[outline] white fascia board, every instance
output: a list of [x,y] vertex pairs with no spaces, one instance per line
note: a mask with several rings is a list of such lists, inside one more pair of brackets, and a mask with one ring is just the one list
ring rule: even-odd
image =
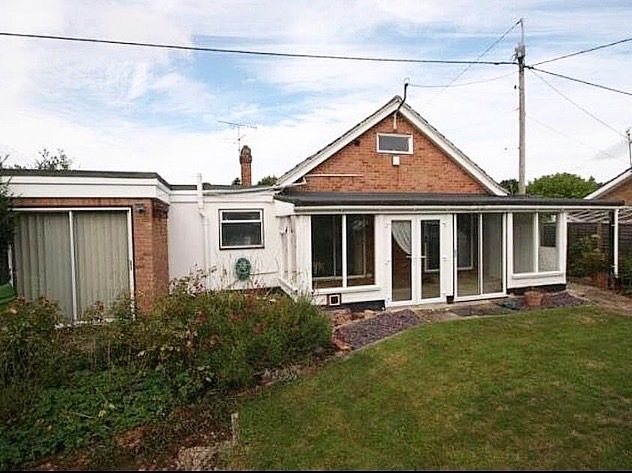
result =
[[[403,104],[398,113],[405,117],[435,144],[459,164],[482,185],[495,195],[507,195],[507,191],[482,172],[468,157],[431,127],[425,121],[421,121],[416,114],[410,112],[407,105]],[[397,110],[400,104],[399,102],[392,102],[381,111],[359,126],[343,139],[336,141],[321,151],[291,173],[278,182],[280,186],[289,185],[305,175],[320,164],[325,161],[350,143]]]
[[369,120],[358,125],[356,129],[343,139],[340,139],[335,141],[310,158],[307,158],[303,164],[298,166],[296,169],[277,182],[279,186],[286,186],[291,184],[308,173],[313,169],[346,146],[355,139],[367,131],[394,112],[400,103],[394,102],[385,107],[381,112],[379,112]]
[[627,179],[632,176],[632,169],[628,169],[628,170],[624,172],[587,196],[586,195],[585,199],[593,199],[598,197],[602,195],[612,189],[616,187],[620,184]]
[[11,191],[16,198],[151,198],[158,199],[166,203],[170,203],[170,189],[157,179],[129,178],[86,177],[70,176],[21,176],[15,175],[7,179]]
[[454,145],[441,135],[425,121],[421,121],[417,115],[410,112],[405,106],[399,111],[407,118],[424,134],[436,145],[459,164],[484,187],[495,195],[503,196],[507,195],[507,191],[485,174],[467,156]]

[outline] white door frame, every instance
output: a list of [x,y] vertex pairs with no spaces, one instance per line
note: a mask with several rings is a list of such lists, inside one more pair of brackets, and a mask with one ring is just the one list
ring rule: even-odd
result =
[[[387,272],[387,293],[386,306],[402,306],[441,302],[446,302],[446,296],[451,294],[453,266],[451,252],[453,235],[451,214],[404,214],[402,215],[390,215],[386,217],[385,233],[387,245],[386,251],[387,257],[386,264]],[[411,271],[412,299],[404,301],[393,301],[392,272],[392,221],[409,221],[411,225]],[[421,266],[423,262],[421,251],[421,221],[439,221],[440,233],[439,237],[440,245],[440,295],[434,298],[422,299],[423,286],[421,280]]]

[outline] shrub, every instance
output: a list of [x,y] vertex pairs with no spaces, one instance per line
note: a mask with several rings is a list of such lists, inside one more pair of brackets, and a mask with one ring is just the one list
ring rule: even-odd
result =
[[596,234],[583,237],[569,247],[568,270],[569,275],[576,277],[583,277],[595,275],[600,272],[608,270],[608,263],[605,253],[599,248],[600,236]]
[[32,301],[28,301],[23,298],[18,298],[0,313],[0,384],[7,385],[17,380],[22,381],[28,380],[41,382],[45,384],[56,382],[64,373],[62,360],[64,356],[61,340],[61,334],[56,328],[62,317],[58,305],[42,298]]
[[17,300],[0,315],[0,469],[19,466],[51,453],[80,447],[92,442],[105,442],[113,434],[165,416],[175,407],[198,399],[206,392],[220,399],[223,391],[251,386],[267,371],[292,363],[307,361],[317,349],[329,343],[331,331],[329,318],[306,298],[298,300],[261,290],[247,292],[231,291],[208,291],[193,277],[175,281],[169,295],[157,300],[153,311],[144,315],[136,311],[127,295],[108,308],[96,303],[88,312],[87,323],[76,327],[56,328],[61,316],[57,305],[42,299],[34,301]]

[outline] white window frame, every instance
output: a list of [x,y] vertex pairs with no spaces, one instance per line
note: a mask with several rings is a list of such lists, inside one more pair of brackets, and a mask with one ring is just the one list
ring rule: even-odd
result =
[[[372,272],[367,272],[366,257],[366,242],[363,250],[364,252],[365,263],[364,274],[354,275],[348,276],[347,245],[347,215],[361,215],[363,214],[341,214],[341,277],[339,277],[342,285],[315,289],[317,291],[344,289],[349,288],[353,289],[371,287],[375,286],[376,268],[375,254],[376,250],[375,233],[376,230],[375,215],[367,214],[373,217],[373,223],[374,241],[373,245],[374,257],[374,262]],[[374,279],[374,283],[366,285],[348,285],[349,279],[356,279],[366,277],[372,273]],[[333,279],[332,278],[338,279],[338,276],[313,276],[313,267],[310,273],[310,282],[312,288],[314,281]],[[312,214],[310,217],[310,225],[311,227],[312,217],[331,214]],[[313,258],[312,250],[310,247],[310,258]]]
[[[223,250],[245,249],[254,248],[265,248],[264,233],[264,218],[263,209],[240,209],[232,208],[230,209],[223,209],[219,210],[219,235],[220,249]],[[224,244],[223,239],[223,226],[226,224],[245,224],[259,224],[261,243],[256,245],[241,245],[229,246]],[[224,214],[229,213],[243,213],[245,212],[256,212],[260,215],[258,220],[224,220]]]
[[[534,271],[524,272],[516,272],[513,266],[513,252],[515,252],[513,234],[513,215],[512,218],[512,276],[517,279],[535,276],[539,276],[556,275],[565,271],[563,268],[563,249],[561,245],[561,236],[563,220],[562,213],[554,210],[540,210],[542,211],[525,212],[532,215],[532,244],[534,249],[533,254],[533,265]],[[556,237],[557,263],[558,269],[545,271],[540,270],[539,256],[540,242],[540,214],[552,214],[556,216]]]
[[[409,155],[413,154],[413,136],[409,134],[382,133],[378,133],[376,139],[376,149],[378,153],[384,153],[397,155],[402,154]],[[400,151],[384,149],[380,148],[380,136],[386,136],[404,138],[408,138],[408,151]]]

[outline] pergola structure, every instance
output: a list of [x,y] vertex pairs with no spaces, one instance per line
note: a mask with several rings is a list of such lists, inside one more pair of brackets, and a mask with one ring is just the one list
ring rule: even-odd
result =
[[613,271],[614,276],[617,277],[619,272],[619,249],[623,247],[627,250],[628,248],[632,249],[632,206],[624,206],[611,210],[597,210],[587,209],[568,212],[567,219],[569,226],[575,224],[583,224],[608,225],[609,229],[608,233],[611,240],[610,246],[612,259]]

